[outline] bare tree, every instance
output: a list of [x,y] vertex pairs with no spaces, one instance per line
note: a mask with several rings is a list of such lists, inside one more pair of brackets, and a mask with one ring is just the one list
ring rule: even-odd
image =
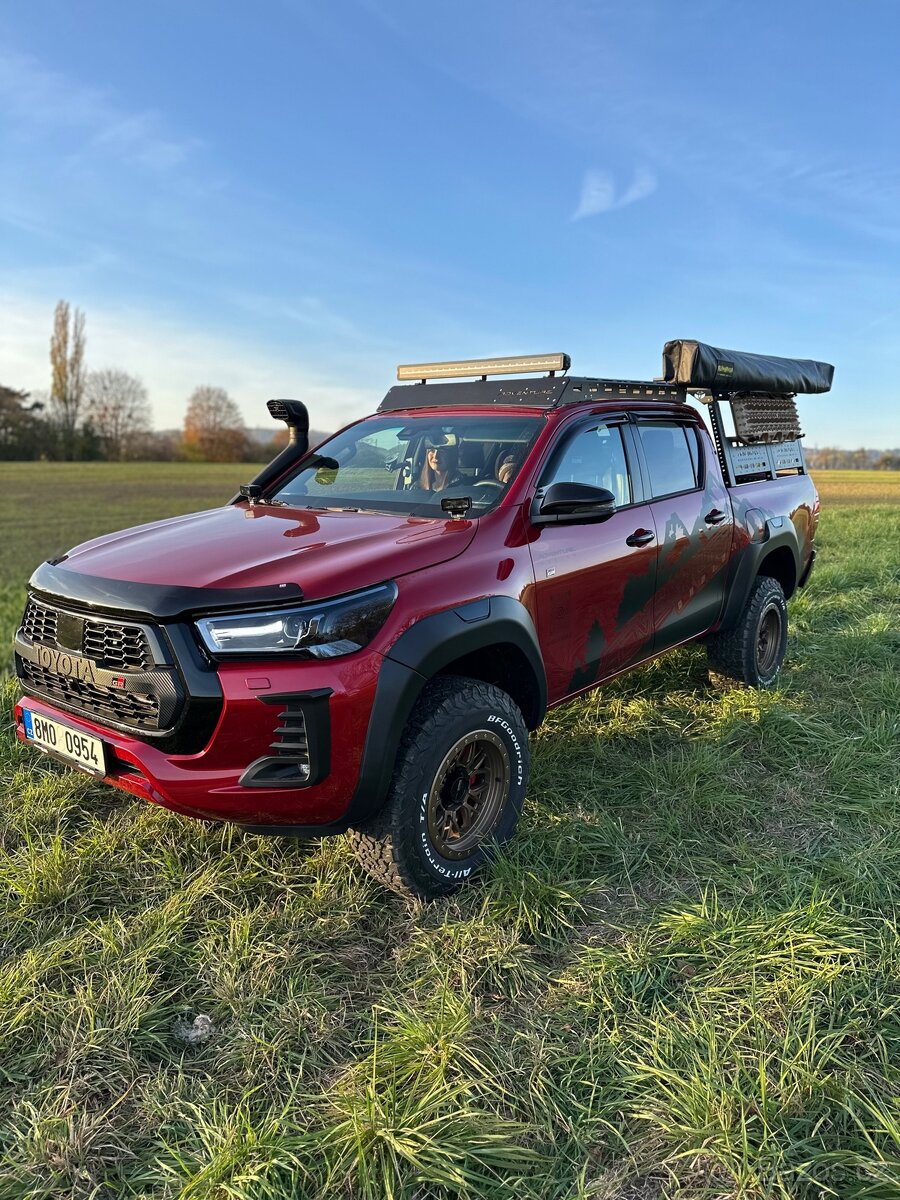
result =
[[88,373],[86,379],[84,416],[103,443],[106,458],[110,460],[123,460],[133,457],[139,443],[151,426],[151,411],[146,389],[141,380],[120,369],[110,368]]
[[54,326],[50,344],[50,357],[52,374],[50,400],[60,437],[63,458],[70,459],[75,457],[77,441],[76,436],[85,388],[85,352],[84,314],[76,308],[72,315],[68,302],[60,300],[57,304],[54,315]]
[[184,423],[183,444],[185,453],[189,459],[223,462],[240,461],[246,452],[248,442],[246,429],[237,405],[224,389],[207,385],[196,388],[189,399]]

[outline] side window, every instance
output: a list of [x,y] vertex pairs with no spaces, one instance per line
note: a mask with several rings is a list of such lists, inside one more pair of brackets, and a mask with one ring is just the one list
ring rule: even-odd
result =
[[[637,426],[650,476],[651,489],[654,497],[692,490],[699,486],[698,473],[699,464],[696,437],[693,430],[677,423],[661,422],[639,422]],[[693,439],[693,445],[689,444],[689,439]]]
[[541,480],[542,488],[558,482],[577,482],[607,489],[615,495],[617,506],[621,507],[632,503],[632,490],[621,430],[617,425],[599,424],[582,429],[563,442],[551,459]]

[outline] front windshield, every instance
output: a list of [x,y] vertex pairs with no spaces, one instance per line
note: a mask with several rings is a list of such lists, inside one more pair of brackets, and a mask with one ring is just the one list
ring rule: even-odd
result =
[[369,418],[323,443],[270,499],[294,507],[391,512],[417,516],[447,517],[440,504],[445,498],[470,499],[468,515],[477,516],[494,507],[510,486],[542,426],[541,417],[513,415],[471,416],[432,413],[413,417],[386,416]]

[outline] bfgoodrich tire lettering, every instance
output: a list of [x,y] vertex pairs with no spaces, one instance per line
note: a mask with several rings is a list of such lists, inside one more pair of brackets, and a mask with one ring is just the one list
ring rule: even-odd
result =
[[417,702],[402,737],[385,806],[374,818],[348,832],[360,861],[372,875],[399,894],[425,899],[453,893],[488,860],[493,848],[513,836],[528,782],[530,758],[527,729],[518,707],[503,690],[477,680],[448,676],[432,680]]
[[740,618],[733,628],[710,637],[707,642],[711,682],[726,686],[772,687],[777,680],[785,655],[787,640],[787,605],[781,585],[772,577],[760,576],[755,580]]

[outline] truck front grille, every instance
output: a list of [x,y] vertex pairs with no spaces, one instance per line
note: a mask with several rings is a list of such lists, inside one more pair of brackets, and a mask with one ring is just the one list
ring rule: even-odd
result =
[[152,663],[146,636],[138,627],[103,623],[90,620],[85,623],[83,646],[84,654],[108,667],[126,670],[147,670]]
[[22,630],[32,641],[45,645],[56,646],[57,616],[56,610],[37,604],[33,600],[29,600],[26,607],[22,622]]
[[16,642],[17,672],[26,691],[96,722],[131,732],[162,735],[172,730],[184,710],[185,693],[159,630],[130,622],[77,613],[29,597]]
[[[140,626],[63,613],[78,625],[73,631],[78,634],[79,644],[73,645],[71,638],[64,640],[65,646],[110,669],[146,671],[152,665],[153,657],[146,633]],[[32,641],[43,645],[56,646],[62,644],[58,638],[60,612],[29,598],[22,623],[22,630]]]
[[127,692],[111,687],[100,686],[59,674],[23,658],[20,669],[20,679],[26,687],[52,700],[56,700],[66,707],[100,723],[109,722],[138,730],[158,730],[160,726],[160,698],[152,693]]

